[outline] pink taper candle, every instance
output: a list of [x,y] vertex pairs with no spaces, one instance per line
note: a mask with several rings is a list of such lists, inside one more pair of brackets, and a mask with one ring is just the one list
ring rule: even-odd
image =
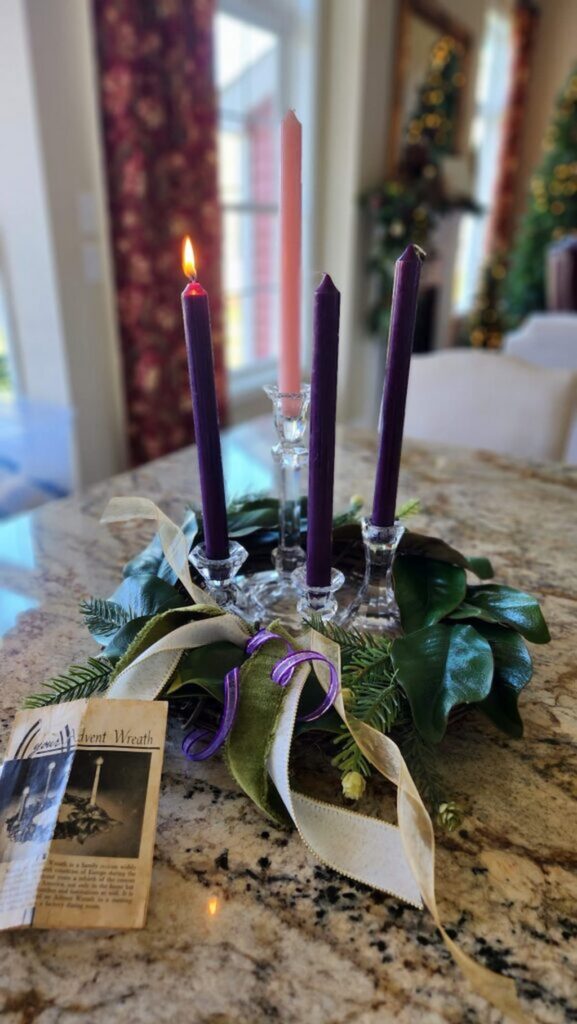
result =
[[300,331],[301,309],[301,172],[302,126],[291,109],[283,119],[281,133],[281,185],[280,208],[280,341],[279,364],[279,391],[287,393],[300,392]]

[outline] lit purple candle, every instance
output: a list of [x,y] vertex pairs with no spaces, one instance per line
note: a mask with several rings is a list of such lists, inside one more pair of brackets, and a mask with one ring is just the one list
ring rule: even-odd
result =
[[215,384],[208,295],[197,281],[192,246],[187,237],[183,250],[183,270],[191,279],[182,294],[182,303],[194,421],[200,478],[205,546],[207,557],[216,560],[226,559],[229,555],[226,505]]
[[307,583],[309,587],[324,587],[331,584],[333,496],[339,331],[340,295],[329,275],[325,274],[315,294],[314,315],[314,346],[311,382],[311,405],[310,424],[307,553]]
[[408,383],[416,315],[418,289],[424,253],[417,246],[409,245],[397,261],[395,267],[391,314],[382,408],[380,445],[378,457],[372,513],[372,522],[375,526],[384,527],[394,525]]

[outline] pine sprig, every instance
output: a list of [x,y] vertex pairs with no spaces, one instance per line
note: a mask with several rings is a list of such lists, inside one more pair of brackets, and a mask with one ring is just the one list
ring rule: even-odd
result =
[[388,651],[390,647],[390,643],[386,638],[353,629],[345,629],[334,623],[324,621],[320,616],[312,615],[310,619],[306,624],[311,626],[316,631],[339,645],[341,649],[342,668],[344,673],[347,662],[360,652],[386,649]]
[[408,725],[399,732],[399,745],[424,803],[435,818],[447,831],[451,831],[460,825],[463,815],[461,808],[447,797],[444,780],[439,770],[437,758],[433,749],[425,743],[413,727]]
[[113,601],[96,598],[91,598],[81,603],[80,610],[86,625],[91,634],[97,634],[103,637],[112,636],[130,620],[131,616],[122,606]]
[[[369,682],[365,679],[356,690],[351,687],[352,697],[347,700],[347,704],[355,717],[383,733],[389,733],[396,722],[402,709],[402,701],[398,685],[394,678],[387,684],[383,682]],[[349,731],[343,725],[341,733],[333,740],[341,749],[332,762],[344,775],[350,772],[356,772],[367,778],[371,772],[371,766]]]
[[38,708],[48,705],[90,697],[107,689],[113,668],[112,663],[104,658],[89,658],[88,663],[82,666],[78,665],[71,666],[65,675],[55,677],[47,682],[43,690],[28,697],[23,704],[25,708]]
[[[341,651],[341,675],[346,706],[355,717],[383,733],[388,733],[404,714],[405,699],[397,682],[391,658],[391,641],[386,637],[355,630],[346,630],[333,623],[326,623],[316,616],[312,616],[310,625],[327,638],[339,644]],[[344,725],[334,742],[340,749],[332,763],[345,775],[350,772],[356,772],[366,778],[372,773],[370,764]]]
[[405,519],[418,514],[422,511],[421,501],[417,498],[412,498],[403,503],[396,512],[396,519]]

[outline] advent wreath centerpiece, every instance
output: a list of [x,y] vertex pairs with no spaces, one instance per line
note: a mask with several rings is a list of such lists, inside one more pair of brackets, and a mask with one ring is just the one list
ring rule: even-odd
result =
[[[461,811],[453,801],[442,774],[442,740],[450,724],[456,729],[464,711],[479,712],[510,737],[521,738],[523,727],[517,700],[532,676],[533,666],[528,644],[546,644],[551,637],[537,600],[530,594],[493,582],[493,568],[488,558],[468,558],[442,540],[406,529],[401,539],[393,567],[393,582],[403,633],[395,638],[346,628],[315,616],[309,625],[340,647],[342,695],[346,708],[354,717],[380,732],[395,735],[430,813],[449,831],[460,823]],[[106,693],[116,677],[144,650],[173,629],[182,613],[215,615],[215,607],[195,604],[167,559],[159,535],[124,567],[122,581],[110,598],[87,597],[80,609],[89,632],[102,647],[99,655],[51,680],[25,703],[28,708]],[[181,720],[214,732],[222,709],[227,672],[264,657],[263,649],[250,653],[225,640],[186,650],[156,697],[166,700]],[[256,496],[230,505],[228,520],[230,539],[241,538],[248,552],[247,574],[266,569],[278,540],[278,499]],[[373,773],[370,762],[332,707],[321,717],[297,726],[297,733],[324,733],[333,769],[340,774],[345,798],[358,801]],[[334,562],[353,581],[362,579],[364,557],[358,500],[334,519]],[[202,512],[190,509],[181,528],[188,552],[203,537]],[[305,711],[319,703],[320,686],[312,665],[300,700]],[[251,795],[241,764],[228,760],[237,782]],[[419,509],[417,502],[410,502],[397,513],[402,521]],[[306,545],[306,499],[303,500],[302,540]],[[247,634],[255,633],[259,625],[246,616]],[[234,742],[234,726],[224,746]]]

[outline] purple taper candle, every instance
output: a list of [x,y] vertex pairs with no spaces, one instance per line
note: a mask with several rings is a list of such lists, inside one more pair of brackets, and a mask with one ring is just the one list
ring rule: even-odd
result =
[[331,584],[333,496],[339,331],[340,294],[329,275],[325,274],[315,294],[314,311],[314,345],[311,381],[311,395],[307,529],[307,583],[309,587],[325,587]]
[[216,560],[227,559],[229,551],[226,505],[215,384],[208,295],[196,279],[192,246],[187,238],[183,253],[183,268],[191,280],[182,293],[182,305],[198,459],[202,504],[204,536],[207,557]]
[[372,514],[372,522],[375,526],[384,527],[394,525],[407,391],[415,325],[418,289],[424,252],[416,246],[410,244],[397,261],[395,267],[390,324],[382,406],[380,444],[378,456]]

